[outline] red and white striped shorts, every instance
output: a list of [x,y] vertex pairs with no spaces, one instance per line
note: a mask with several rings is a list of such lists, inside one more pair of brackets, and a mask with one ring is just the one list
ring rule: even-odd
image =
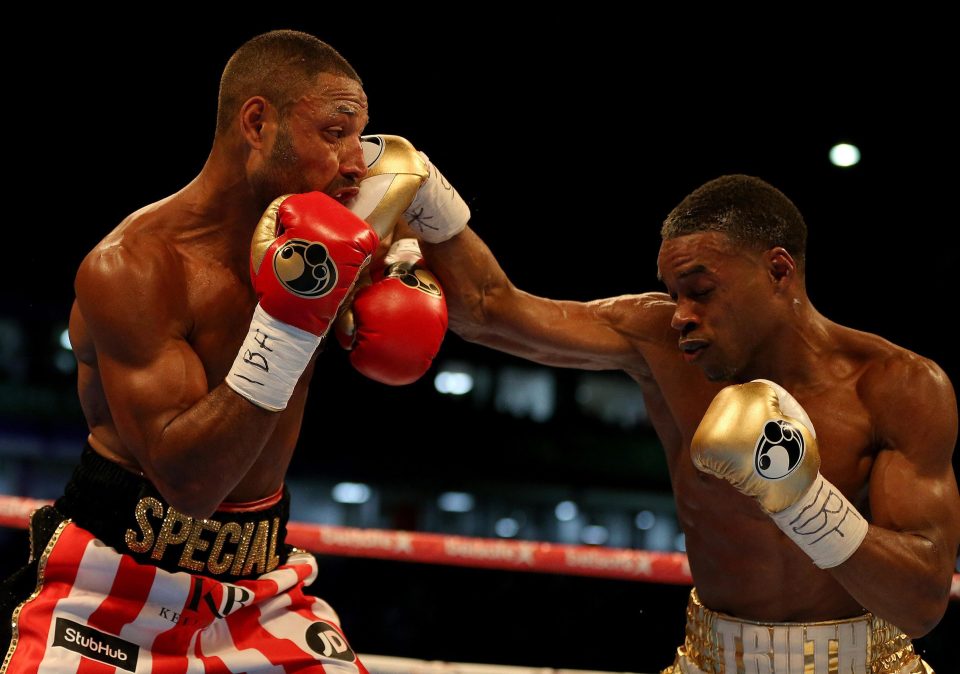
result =
[[36,590],[13,614],[13,638],[0,669],[0,674],[48,673],[53,674],[99,674],[133,672],[140,674],[306,673],[367,674],[340,629],[338,616],[326,602],[303,592],[317,576],[317,563],[311,554],[295,550],[284,565],[256,578],[229,583],[184,572],[171,572],[140,563],[110,547],[68,520],[59,525],[41,557]]

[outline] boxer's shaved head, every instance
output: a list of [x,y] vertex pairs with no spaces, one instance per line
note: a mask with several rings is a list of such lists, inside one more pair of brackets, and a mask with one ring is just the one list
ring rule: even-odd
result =
[[290,30],[278,30],[259,35],[246,42],[232,55],[222,74],[218,101],[217,134],[224,132],[235,118],[243,103],[253,96],[262,96],[281,111],[304,94],[314,84],[318,73],[329,73],[341,75],[360,82],[360,78],[350,64],[331,46],[309,34]]

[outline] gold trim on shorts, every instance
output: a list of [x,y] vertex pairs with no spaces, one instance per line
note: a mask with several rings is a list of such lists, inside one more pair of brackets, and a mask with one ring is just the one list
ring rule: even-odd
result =
[[[0,668],[0,674],[6,674],[10,662],[18,645],[19,637],[19,615],[26,604],[38,597],[43,588],[47,561],[64,529],[73,521],[67,518],[60,522],[44,549],[40,557],[37,573],[37,581],[35,589],[27,599],[17,605],[12,614],[11,623],[11,640]],[[29,529],[31,548],[31,562],[34,554],[33,547],[34,542],[32,525]]]
[[746,672],[767,672],[775,674],[933,674],[933,670],[916,654],[909,638],[897,627],[869,613],[851,619],[806,623],[765,623],[742,620],[703,607],[694,588],[687,606],[686,636],[673,665],[663,670],[662,674],[696,674],[698,670],[707,674],[742,674]]

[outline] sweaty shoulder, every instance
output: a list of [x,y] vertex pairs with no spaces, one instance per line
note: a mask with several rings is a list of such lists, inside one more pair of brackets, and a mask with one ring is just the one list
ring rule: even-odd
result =
[[653,364],[676,354],[676,333],[671,327],[671,319],[676,306],[667,294],[656,292],[640,294],[624,295],[612,298],[592,301],[588,303],[602,324],[610,330],[622,344],[622,351],[617,360],[615,369],[622,369],[635,378],[651,376]]
[[147,207],[129,216],[97,245],[82,261],[75,279],[76,304],[97,343],[118,343],[131,334],[155,334],[158,339],[184,329],[186,291],[184,273],[184,261],[174,245],[167,227],[154,207]]
[[665,339],[675,343],[676,337],[670,325],[675,305],[668,295],[658,292],[627,295],[591,302],[598,314],[603,315],[611,327],[629,339],[639,342],[660,342]]
[[929,448],[940,447],[951,453],[957,432],[957,404],[953,386],[943,369],[933,361],[875,335],[864,333],[854,333],[851,337],[852,344],[864,360],[862,373],[857,382],[857,394],[871,415],[874,428],[881,446],[903,449],[910,445],[904,439],[925,437],[926,441],[916,445]]

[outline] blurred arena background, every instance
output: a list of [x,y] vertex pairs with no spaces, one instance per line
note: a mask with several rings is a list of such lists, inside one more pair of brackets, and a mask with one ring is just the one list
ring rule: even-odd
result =
[[[314,4],[306,13],[200,23],[187,9],[150,8],[140,17],[78,13],[7,44],[7,258],[14,258],[0,290],[0,493],[45,498],[58,496],[85,436],[66,330],[75,269],[86,252],[130,211],[179,189],[200,170],[211,144],[220,71],[233,50],[252,35],[277,27],[305,30],[332,44],[358,69],[370,99],[370,132],[403,134],[428,153],[472,206],[473,223],[519,288],[555,298],[586,299],[659,289],[655,265],[662,219],[690,190],[723,173],[748,173],[767,179],[793,199],[809,223],[808,286],[814,306],[834,320],[883,336],[938,362],[957,384],[956,327],[956,49],[937,33],[937,18],[897,19],[866,34],[854,16],[821,21],[798,35],[780,25],[753,32],[725,25],[692,29],[687,18],[628,20],[612,12],[590,16],[554,11],[525,21],[489,5],[445,10],[429,19],[443,27],[426,30],[424,17],[371,16],[361,7]],[[432,371],[412,386],[393,389],[361,378],[335,344],[320,359],[291,476],[293,519],[307,522],[682,552],[664,460],[637,388],[624,374],[550,370],[471,345],[450,333]],[[682,637],[686,587],[324,556],[315,591],[334,604],[357,651],[433,659],[562,668],[651,671],[668,664]],[[953,640],[960,631],[960,606],[954,601],[939,628],[916,644],[938,671],[960,671]],[[26,532],[0,528],[3,574],[26,559]],[[840,141],[857,145],[861,162],[845,169],[830,163],[829,150]]]

